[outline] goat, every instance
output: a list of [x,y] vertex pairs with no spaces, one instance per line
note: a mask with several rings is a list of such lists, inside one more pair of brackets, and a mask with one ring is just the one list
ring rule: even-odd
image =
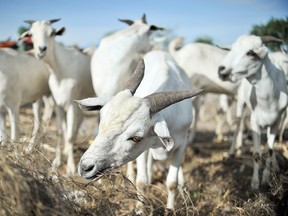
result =
[[[244,92],[246,91],[245,86],[240,85],[237,91],[236,115],[237,119],[237,127],[232,144],[229,151],[229,156],[232,157],[241,155],[242,151],[243,139],[244,121],[246,113],[246,109],[244,97]],[[268,55],[271,60],[272,63],[281,70],[283,70],[285,75],[287,81],[288,73],[288,60],[287,55],[286,53],[278,52],[269,52]],[[279,140],[281,144],[284,132],[285,126],[286,126],[288,121],[288,117],[286,113],[286,118],[282,121],[281,121],[280,125]],[[269,40],[265,39],[265,41],[270,42],[271,38]],[[276,42],[280,42],[277,39]],[[285,147],[284,150],[286,150]]]
[[264,171],[262,177],[262,184],[267,184],[270,180],[270,171],[271,163],[274,170],[279,169],[273,149],[275,139],[277,131],[288,103],[288,94],[285,76],[283,70],[280,70],[276,65],[272,63],[268,53],[268,49],[263,43],[266,39],[253,35],[243,35],[238,38],[232,46],[231,50],[224,59],[218,70],[219,76],[222,80],[229,80],[233,82],[241,80],[241,88],[246,91],[241,91],[243,100],[251,110],[251,117],[250,119],[253,137],[254,151],[254,163],[253,174],[251,183],[252,189],[259,189],[260,180],[259,179],[259,173],[261,153],[260,148],[260,128],[262,127],[267,128],[267,140],[269,148]]
[[[140,54],[148,52],[151,48],[149,37],[152,31],[164,29],[153,25],[147,24],[145,13],[141,19],[142,20],[131,21],[133,20],[119,20],[129,25],[129,27],[123,30],[118,31],[115,33],[104,38],[100,41],[99,46],[93,54],[91,62],[91,69],[93,85],[96,95],[102,97],[113,96],[122,88],[133,72],[134,68],[130,67],[133,63],[134,59]],[[136,62],[136,66],[139,59],[139,56]]]
[[[60,166],[61,154],[60,142],[64,130],[65,134],[65,153],[67,153],[67,175],[71,175],[75,173],[76,170],[74,161],[73,146],[79,127],[83,118],[83,114],[78,109],[73,101],[78,99],[95,95],[93,90],[91,77],[90,66],[91,58],[76,49],[66,48],[55,41],[55,36],[64,34],[65,28],[63,27],[57,30],[52,28],[52,24],[60,20],[61,19],[52,19],[54,20],[40,21],[27,20],[26,22],[30,24],[32,28],[22,34],[20,38],[31,37],[34,46],[35,56],[37,59],[41,59],[49,65],[50,70],[49,85],[56,104],[56,110],[58,134],[58,139],[56,153],[56,157],[53,162],[53,166]],[[66,115],[66,122],[64,122],[64,115]]]
[[31,103],[33,103],[34,122],[33,137],[31,141],[31,146],[34,141],[41,123],[40,112],[40,101],[42,96],[51,94],[48,84],[49,71],[45,64],[28,55],[9,48],[0,48],[0,105],[1,113],[0,117],[1,133],[0,135],[2,144],[3,146],[7,140],[5,129],[6,128],[5,124],[6,112],[7,110],[9,115],[11,124],[11,139],[16,141],[19,137],[19,112],[20,106]]
[[147,158],[145,153],[149,148],[154,159],[163,160],[170,158],[171,162],[166,181],[168,192],[167,208],[173,209],[175,194],[177,187],[183,188],[184,180],[181,165],[187,142],[188,131],[192,121],[192,110],[193,106],[191,100],[183,100],[195,96],[201,92],[191,92],[191,83],[185,72],[180,68],[172,57],[167,53],[163,51],[151,51],[144,56],[144,60],[140,61],[134,73],[125,90],[119,92],[113,97],[91,98],[76,101],[83,110],[100,110],[100,117],[99,132],[93,143],[83,155],[80,160],[78,168],[79,174],[83,177],[89,179],[96,177],[102,174],[106,171],[119,167],[137,158],[137,175],[136,182],[138,187],[149,182],[151,175],[151,168],[147,166]]
[[[130,77],[142,54],[148,52],[152,47],[150,43],[149,37],[152,32],[158,30],[163,30],[163,28],[147,24],[146,15],[144,14],[140,20],[119,19],[119,21],[123,22],[129,25],[129,27],[123,30],[118,31],[113,34],[103,38],[100,42],[98,47],[93,54],[91,62],[91,68],[92,80],[95,93],[100,97],[112,97],[120,90]],[[133,162],[128,163],[127,174],[131,181],[134,182],[134,173]]]
[[[193,86],[197,88],[203,88],[208,93],[220,94],[219,102],[221,108],[227,115],[228,124],[232,124],[231,115],[230,98],[234,98],[237,92],[238,83],[231,83],[222,81],[218,76],[218,67],[228,52],[218,47],[212,45],[201,43],[191,43],[187,44],[179,50],[175,49],[183,44],[183,38],[176,38],[169,43],[169,50],[170,54],[174,57],[178,64],[183,68],[190,78]],[[222,126],[223,121],[218,116],[217,120],[216,131],[216,141],[220,143],[223,139]],[[195,101],[195,107],[197,112],[196,116],[198,116],[198,112],[201,112],[200,107],[200,101]],[[200,97],[196,98],[199,99]]]

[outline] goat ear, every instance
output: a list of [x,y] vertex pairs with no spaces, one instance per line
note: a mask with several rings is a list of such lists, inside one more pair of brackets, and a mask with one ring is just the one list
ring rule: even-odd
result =
[[174,141],[170,135],[169,130],[167,126],[167,124],[165,120],[161,120],[163,121],[158,121],[154,126],[154,131],[157,135],[161,142],[163,144],[167,151],[169,151],[173,148],[174,144]]
[[134,24],[134,21],[133,20],[125,19],[118,19],[119,21],[127,24],[130,26]]
[[88,98],[81,100],[75,100],[75,101],[82,110],[87,111],[92,111],[99,110],[108,102],[113,98],[101,98],[95,97],[93,98]]
[[31,37],[30,31],[24,31],[26,32],[22,33],[18,40],[19,41],[25,38],[30,37]]
[[56,36],[60,36],[64,34],[65,30],[65,27],[63,27],[57,30],[54,30],[52,34],[52,35]]

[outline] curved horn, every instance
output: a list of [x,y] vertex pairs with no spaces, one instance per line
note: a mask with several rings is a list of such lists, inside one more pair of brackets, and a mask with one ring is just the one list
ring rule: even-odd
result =
[[147,99],[150,105],[150,113],[156,113],[169,106],[176,103],[181,101],[198,95],[203,93],[204,91],[202,88],[201,90],[195,91],[185,91],[165,92],[157,92],[152,94],[145,97],[145,99]]
[[59,21],[60,19],[61,21],[60,17],[59,19],[53,19],[49,20],[50,24],[52,24]]
[[135,22],[134,21],[127,19],[117,19],[121,22],[123,22],[129,25],[131,25]]
[[131,77],[128,81],[124,89],[129,89],[133,96],[134,95],[143,78],[144,77],[145,65],[143,58],[142,58],[138,64],[135,70],[134,71],[133,75]]
[[281,43],[284,41],[281,39],[277,38],[273,36],[260,36],[261,39],[263,43],[272,42],[276,42]]
[[24,22],[30,24],[31,25],[35,22],[37,21],[34,20],[24,20]]
[[144,13],[141,19],[143,23],[147,24],[146,14]]

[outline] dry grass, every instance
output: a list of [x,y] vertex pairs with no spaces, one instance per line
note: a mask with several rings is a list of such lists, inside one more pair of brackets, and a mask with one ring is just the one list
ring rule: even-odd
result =
[[[28,139],[23,139],[19,142],[8,145],[0,150],[0,216],[29,215],[104,215],[137,215],[137,204],[141,200],[144,207],[144,215],[193,215],[197,216],[208,215],[244,215],[259,216],[288,215],[288,162],[279,150],[278,156],[281,172],[277,174],[273,173],[271,184],[266,188],[261,188],[260,192],[254,192],[250,190],[250,183],[252,172],[252,158],[249,151],[240,158],[229,161],[223,160],[223,155],[229,148],[229,143],[213,144],[214,132],[210,130],[212,118],[199,127],[195,143],[187,148],[183,169],[186,185],[182,194],[178,194],[176,198],[176,204],[174,213],[165,209],[167,194],[165,183],[167,168],[164,163],[158,162],[153,166],[154,173],[153,184],[147,187],[144,193],[140,196],[134,185],[123,174],[126,168],[122,168],[105,175],[101,180],[101,184],[96,181],[88,182],[76,175],[71,178],[65,177],[65,164],[56,170],[51,167],[51,162],[54,157],[54,153],[41,148],[40,143],[44,143],[54,147],[56,137],[54,121],[51,126],[42,128],[41,136],[38,140],[39,144],[36,148],[34,153],[29,155],[20,154],[18,158],[15,157],[12,145],[18,145],[20,152]],[[87,142],[89,138],[87,134],[81,134],[75,147],[75,158],[78,162],[80,157],[88,146]],[[89,117],[84,123],[85,128],[93,127],[94,119]],[[24,113],[26,125],[31,125],[32,119],[29,112]],[[27,127],[26,132],[31,130]],[[209,127],[205,128],[206,123]]]

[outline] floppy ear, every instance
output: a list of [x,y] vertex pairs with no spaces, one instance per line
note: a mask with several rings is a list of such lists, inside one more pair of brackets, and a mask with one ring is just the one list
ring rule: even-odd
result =
[[18,41],[22,40],[23,39],[31,36],[30,31],[25,31],[25,33],[24,31],[18,39]]
[[174,141],[170,135],[169,130],[168,128],[165,120],[161,120],[163,121],[158,121],[154,126],[154,131],[157,135],[160,140],[165,147],[167,151],[169,151],[173,148],[174,144]]
[[75,101],[82,110],[87,111],[92,111],[99,110],[108,102],[113,98],[101,98],[95,97],[93,98],[88,98],[81,100],[75,100]]

